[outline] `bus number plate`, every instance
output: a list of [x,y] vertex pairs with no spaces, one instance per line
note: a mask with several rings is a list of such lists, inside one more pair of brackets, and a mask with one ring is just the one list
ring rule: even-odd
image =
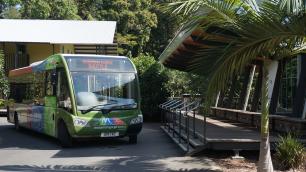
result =
[[119,132],[104,132],[106,133],[101,133],[101,137],[115,137],[119,136]]

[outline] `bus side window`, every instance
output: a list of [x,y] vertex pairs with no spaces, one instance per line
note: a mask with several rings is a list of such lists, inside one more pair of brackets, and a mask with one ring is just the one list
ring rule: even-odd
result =
[[10,89],[11,89],[9,98],[11,99],[15,99],[13,100],[17,103],[22,103],[23,99],[25,99],[26,88],[25,84],[10,83],[12,84],[10,84]]
[[33,101],[35,105],[45,105],[44,96],[45,96],[44,87],[45,89],[45,84],[44,80],[45,76],[45,72],[36,72],[38,73],[34,73],[34,84],[33,82],[34,90],[34,99]]
[[56,74],[54,70],[48,70],[50,71],[46,71],[45,84],[45,95],[48,96],[56,96],[56,82],[57,82],[54,78],[54,77]]
[[58,80],[57,85],[57,93],[58,103],[58,107],[62,108],[70,112],[71,112],[71,100],[69,90],[68,82],[66,74],[64,70],[62,69],[60,69],[57,74],[58,78],[56,79]]

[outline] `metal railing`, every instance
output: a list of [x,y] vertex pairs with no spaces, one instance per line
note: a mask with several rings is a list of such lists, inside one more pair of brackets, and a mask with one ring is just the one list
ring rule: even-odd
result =
[[[189,101],[185,101],[178,99],[171,99],[159,105],[161,109],[161,118],[162,126],[164,126],[172,136],[173,138],[177,138],[179,143],[181,144],[182,143],[182,139],[185,141],[186,145],[187,152],[189,151],[190,147],[190,140],[193,139],[198,139],[198,137],[196,129],[196,111],[200,106],[200,100]],[[205,137],[205,128],[203,131],[203,137]],[[190,120],[192,120],[191,125],[193,126],[190,126]],[[204,120],[204,125],[205,127],[206,120]],[[205,139],[205,138],[202,141],[204,145]],[[192,136],[190,137],[191,132]]]

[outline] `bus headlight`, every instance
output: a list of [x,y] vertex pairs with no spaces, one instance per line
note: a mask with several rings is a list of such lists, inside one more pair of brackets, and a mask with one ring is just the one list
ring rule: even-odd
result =
[[143,116],[144,115],[140,114],[135,118],[134,118],[130,121],[130,125],[135,124],[143,123]]
[[88,127],[88,121],[84,119],[76,118],[74,120],[74,125],[77,126],[86,127],[84,126]]

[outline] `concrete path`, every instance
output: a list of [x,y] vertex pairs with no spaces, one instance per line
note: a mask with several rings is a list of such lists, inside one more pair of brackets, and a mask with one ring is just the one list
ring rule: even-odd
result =
[[218,166],[213,162],[207,158],[203,157],[199,158],[191,157],[185,157],[183,153],[178,146],[173,143],[171,139],[162,132],[158,124],[145,124],[143,129],[139,137],[139,141],[137,145],[129,145],[127,139],[123,139],[96,141],[89,141],[77,143],[75,147],[68,149],[64,149],[59,146],[56,140],[47,136],[26,130],[20,131],[15,131],[12,124],[7,123],[5,117],[0,118],[0,171],[88,171],[122,171],[126,172],[147,171],[220,171]]

